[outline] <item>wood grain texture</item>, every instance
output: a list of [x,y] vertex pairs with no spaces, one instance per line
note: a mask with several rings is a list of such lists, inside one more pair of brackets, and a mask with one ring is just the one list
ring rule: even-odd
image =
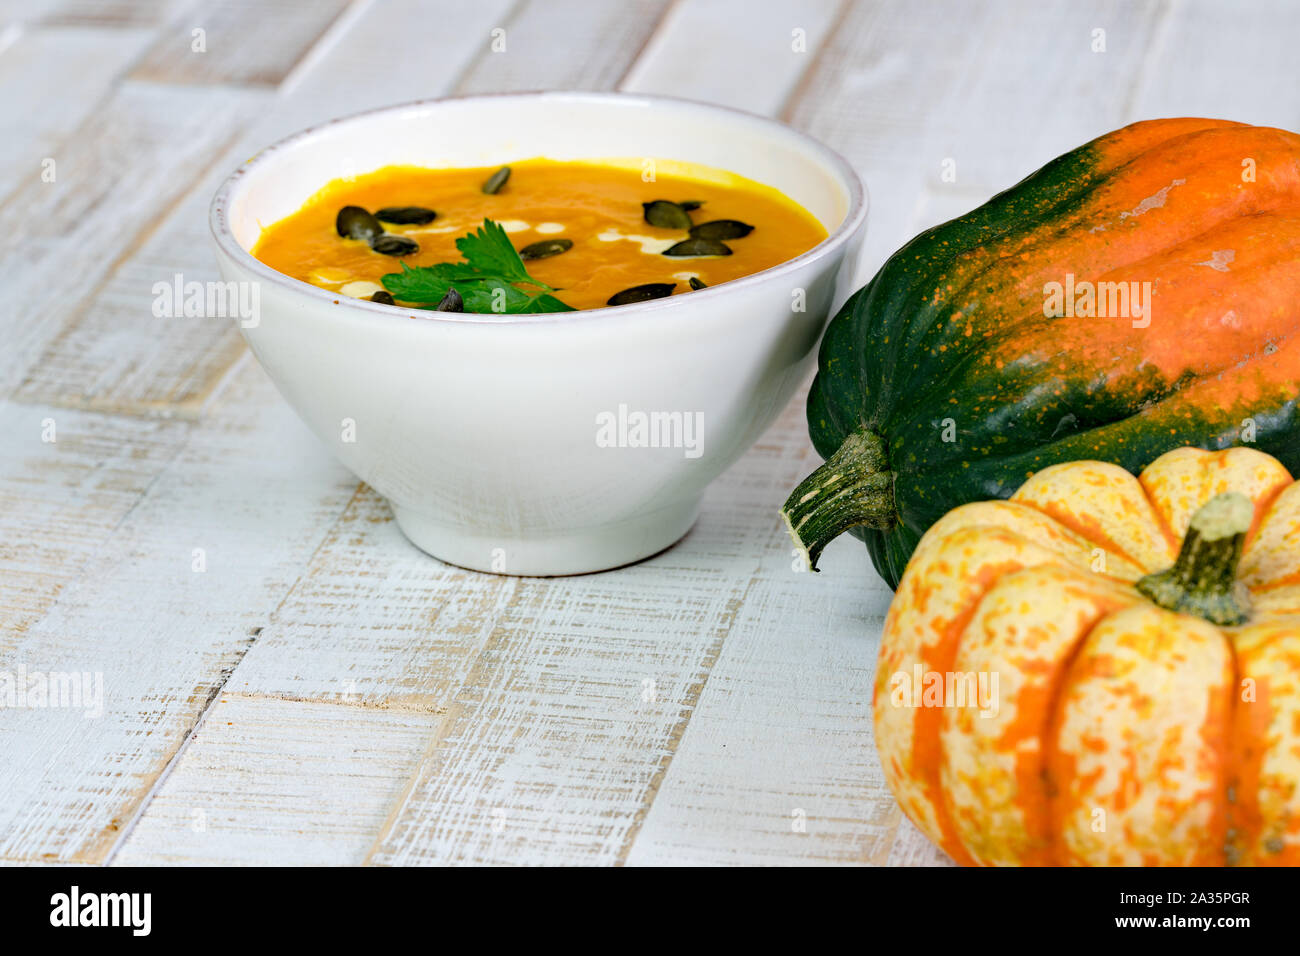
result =
[[221,694],[152,798],[148,813],[130,833],[114,865],[255,865],[275,861],[300,865],[354,865],[362,861],[393,800],[441,722],[438,717],[405,711],[383,711]]
[[[82,707],[0,709],[0,748],[6,755],[6,772],[0,776],[0,856],[11,859],[100,862],[224,681],[355,490],[355,480],[336,465],[275,393],[259,367],[248,361],[233,376],[206,420],[194,426],[189,439],[116,525],[112,533],[39,621],[31,624],[6,659],[6,670],[24,666],[29,672],[83,672],[102,675],[103,713],[88,717]],[[51,532],[60,534],[62,515],[53,514]]]
[[0,96],[0,202],[20,185],[40,182],[43,161],[53,155],[58,145],[107,98],[116,79],[135,59],[153,34],[147,29],[104,30],[78,27],[62,28],[33,27],[21,31],[7,46],[0,44],[0,90],[23,90],[23,96]]
[[131,73],[134,79],[163,83],[278,86],[346,8],[349,0],[313,0],[308,4],[293,0],[203,0],[197,5],[186,8],[161,30],[157,40]]
[[161,414],[197,418],[216,384],[245,349],[233,322],[218,318],[154,317],[152,286],[181,274],[186,282],[219,280],[206,218],[212,195],[229,173],[257,150],[293,132],[335,116],[389,104],[395,98],[388,86],[374,83],[374,62],[385,61],[385,75],[403,99],[444,94],[472,58],[469,52],[428,58],[428,29],[402,29],[412,21],[429,25],[436,14],[441,28],[457,34],[487,29],[508,3],[432,4],[411,0],[383,0],[360,9],[341,34],[328,36],[260,115],[239,132],[233,147],[214,151],[206,172],[141,244],[118,263],[93,294],[63,318],[62,327],[33,364],[18,390],[18,399],[133,414]]
[[298,699],[349,703],[358,707],[393,708],[444,714],[524,582],[519,579],[467,571],[435,561],[411,545],[398,530],[386,501],[363,485],[323,541],[295,587],[267,621],[256,644],[227,685],[232,692]]
[[845,538],[826,550],[820,575],[805,571],[780,523],[772,520],[789,490],[818,460],[807,446],[802,403],[795,403],[733,472],[743,476],[753,524],[771,532],[747,552],[758,564],[750,573],[745,596],[675,754],[626,860],[631,865],[885,862],[894,829],[894,801],[883,779],[873,745],[870,699],[879,635],[890,593],[872,572],[862,543]]
[[668,768],[718,656],[752,594],[756,556],[783,533],[770,508],[770,484],[755,484],[749,470],[738,466],[708,492],[700,521],[685,539],[669,551],[633,567],[579,578],[520,581],[450,706],[447,734],[430,752],[369,861],[397,865],[443,863],[613,864],[622,860],[650,800]]
[[[0,326],[7,347],[0,353],[0,395],[8,395],[65,329],[70,318],[84,311],[116,264],[131,254],[134,244],[149,235],[231,139],[235,129],[265,97],[261,94],[225,89],[166,87],[126,82],[53,152],[55,177],[51,183],[34,177],[18,188],[0,208],[0,280],[7,291]],[[48,396],[63,405],[89,387],[79,374],[45,389],[24,389],[24,401],[41,402]],[[115,350],[113,335],[80,342],[82,350],[96,350],[106,358]],[[138,311],[128,321],[139,321]]]
[[625,91],[665,94],[712,102],[765,114],[777,114],[792,95],[805,71],[816,61],[844,5],[840,0],[685,0],[674,6],[620,86]]
[[158,27],[191,4],[193,0],[6,0],[0,7],[0,20],[10,9],[16,18],[44,26],[74,26],[104,28]]
[[41,406],[0,402],[0,515],[0,653],[5,661],[14,654],[28,628],[47,612],[64,588],[78,579],[85,567],[110,541],[122,521],[182,447],[189,429],[179,422],[135,421]]
[[[337,466],[281,401],[225,321],[153,318],[151,284],[174,275],[214,279],[204,214],[216,182],[253,150],[295,129],[357,109],[453,91],[573,86],[667,92],[779,114],[845,152],[867,178],[874,200],[861,276],[919,229],[962,212],[1086,137],[1142,116],[1197,112],[1297,127],[1297,90],[1279,74],[1300,8],[1275,0],[1221,7],[1206,0],[1145,4],[1015,0],[992,8],[932,0],[874,3],[683,0],[610,4],[572,0],[362,0],[343,2],[0,0],[0,91],[22,94],[0,99],[0,174],[13,163],[9,196],[0,199],[0,336],[0,670],[84,670],[104,675],[104,714],[92,719],[76,708],[0,708],[0,862],[811,864],[952,865],[900,814],[883,782],[871,734],[870,696],[880,624],[888,598],[859,542],[844,538],[826,551],[820,576],[797,571],[775,508],[812,465],[800,395],[754,448],[709,490],[699,524],[677,547],[635,567],[576,579],[514,579],[461,571],[424,556],[402,538],[384,501]],[[30,155],[56,158],[57,182],[22,179]],[[189,54],[190,29],[205,27],[208,53]],[[41,442],[44,420],[54,419],[58,442]],[[806,30],[806,55],[791,48],[795,28]],[[133,80],[114,82],[145,48]],[[490,49],[496,26],[504,27],[505,52]],[[95,60],[65,75],[58,62]],[[21,88],[35,74],[49,87]]]
[[[484,32],[481,37],[482,52],[457,88],[458,93],[496,92],[538,89],[608,89],[616,85],[634,62],[655,28],[668,0],[625,0],[616,4],[593,0],[529,0],[492,27],[501,33]],[[562,32],[555,29],[558,23],[565,24]]]
[[1201,116],[1227,119],[1294,130],[1300,127],[1300,86],[1283,78],[1293,74],[1296,7],[1290,0],[1249,0],[1229,5],[1206,0],[1180,0],[1167,6],[1135,88],[1131,110],[1134,119],[1173,116]]
[[[916,214],[922,191],[955,188],[981,199],[1007,187],[1057,155],[1127,121],[1136,74],[1143,69],[1163,6],[1112,1],[1085,5],[1062,0],[1013,0],[995,5],[955,5],[945,0],[916,0],[908,3],[852,4],[787,114],[791,122],[844,153],[866,177],[872,205],[858,277],[867,280],[891,253],[919,230]],[[1106,53],[1092,53],[1093,29],[1106,29]],[[945,179],[946,168],[954,169],[954,179]]]

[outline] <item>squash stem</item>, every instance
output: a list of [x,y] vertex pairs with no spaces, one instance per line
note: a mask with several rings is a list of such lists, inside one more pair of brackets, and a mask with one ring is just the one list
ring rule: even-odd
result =
[[1170,569],[1146,575],[1136,583],[1137,590],[1157,604],[1169,610],[1196,614],[1212,623],[1223,626],[1241,625],[1249,618],[1249,601],[1246,590],[1236,579],[1236,571],[1253,517],[1253,505],[1247,496],[1238,492],[1226,492],[1217,495],[1198,509],[1192,517],[1176,563]]
[[886,531],[897,523],[897,514],[893,493],[894,475],[889,469],[882,436],[864,427],[850,434],[832,456],[794,489],[781,510],[791,536],[812,569],[816,572],[818,558],[826,545],[851,527],[859,525]]

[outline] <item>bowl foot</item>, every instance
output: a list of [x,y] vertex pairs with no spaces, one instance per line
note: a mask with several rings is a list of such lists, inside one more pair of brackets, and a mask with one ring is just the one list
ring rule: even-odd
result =
[[625,521],[554,535],[529,537],[474,531],[390,503],[397,523],[404,535],[421,550],[447,563],[477,571],[516,576],[555,576],[583,574],[613,569],[648,558],[672,546],[688,533],[698,514],[699,499],[635,516]]

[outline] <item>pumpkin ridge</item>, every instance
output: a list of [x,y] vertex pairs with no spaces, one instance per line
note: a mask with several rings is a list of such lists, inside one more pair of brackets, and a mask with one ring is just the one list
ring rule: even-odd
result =
[[[1237,688],[1245,675],[1255,679],[1256,699],[1248,704],[1238,690],[1233,740],[1240,763],[1235,787],[1232,820],[1242,837],[1235,842],[1240,852],[1239,862],[1262,866],[1300,864],[1300,847],[1294,839],[1297,831],[1295,757],[1300,756],[1293,742],[1287,749],[1285,737],[1296,733],[1297,710],[1294,704],[1288,707],[1288,697],[1296,692],[1295,665],[1300,659],[1300,615],[1290,614],[1230,632],[1241,663]],[[1285,754],[1289,751],[1292,773],[1284,776],[1276,761],[1279,749]]]
[[[961,751],[961,770],[950,749],[944,748],[944,782],[968,799],[955,815],[962,823],[963,833],[975,839],[966,848],[984,866],[1010,861],[1021,865],[1052,865],[1046,742],[1059,687],[1080,642],[1101,618],[1132,603],[1132,595],[1114,582],[1068,563],[1032,565],[1004,574],[981,599],[973,619],[965,626],[953,666],[959,674],[974,671],[1016,672],[1019,685],[1014,698],[1001,698],[1000,707],[1013,706],[1015,716],[999,727],[996,736],[975,732],[961,712],[949,712],[946,730],[949,736],[975,733],[978,742],[972,750]],[[999,646],[980,626],[1001,629],[1011,606],[1029,599],[1043,587],[1052,587],[1052,596],[1068,595],[1067,617],[1045,620],[1014,638],[1011,647]],[[1010,799],[996,793],[1008,774],[1016,783]],[[996,788],[992,800],[984,800],[979,793],[988,785]],[[982,775],[986,760],[995,767],[992,778]],[[1029,750],[1021,744],[1033,740],[1039,745]],[[1020,818],[1013,821],[1000,817],[1007,812]],[[1009,844],[998,839],[1006,836],[1013,838]],[[1038,639],[1024,637],[1032,632]]]
[[[1152,496],[1151,490],[1139,474],[1137,481],[1140,488],[1149,505],[1157,523],[1171,548],[1176,554],[1181,545],[1182,536],[1176,534],[1169,521],[1169,517]],[[1148,567],[1148,571],[1155,570]]]
[[[918,762],[918,750],[922,755],[919,761],[924,767],[924,790],[935,811],[936,820],[943,838],[940,845],[959,865],[969,866],[975,863],[953,822],[953,811],[946,789],[942,784],[940,769],[943,763],[942,726],[943,708],[921,708],[913,721],[913,762]],[[941,656],[933,660],[923,650],[920,656],[923,670],[946,674],[952,670],[959,646],[967,628],[987,595],[1004,575],[1027,567],[1014,559],[995,565],[982,566],[981,586],[972,597],[969,605],[952,618],[934,649],[941,651]],[[924,754],[932,750],[935,758],[926,762]]]
[[1040,507],[1036,501],[1017,499],[1017,503],[1025,505],[1038,512],[1108,554],[1114,554],[1140,568],[1146,568],[1143,561],[1120,546],[1108,536],[1094,535],[1093,530],[1084,525],[1069,521]]
[[1207,689],[1211,702],[1201,732],[1205,745],[1215,754],[1218,772],[1213,792],[1212,814],[1207,827],[1208,833],[1218,837],[1219,846],[1209,851],[1216,866],[1228,865],[1231,860],[1230,829],[1231,811],[1229,795],[1237,786],[1241,756],[1233,745],[1237,718],[1240,666],[1234,642],[1221,629],[1220,637],[1225,645],[1228,663],[1231,671],[1229,682],[1216,700],[1212,687]]
[[1243,556],[1257,536],[1259,531],[1272,512],[1274,504],[1289,485],[1280,484],[1254,500],[1255,506],[1255,514],[1250,528],[1246,536]]
[[[1048,824],[1049,843],[1047,849],[1048,865],[1063,866],[1069,855],[1064,842],[1063,814],[1060,797],[1063,781],[1057,779],[1052,769],[1055,764],[1065,760],[1059,749],[1059,740],[1064,704],[1064,689],[1086,642],[1101,624],[1127,606],[1114,609],[1099,615],[1085,627],[1070,649],[1054,678],[1051,695],[1052,706],[1049,712],[1044,734],[1040,741],[1041,764],[1047,801],[1046,816]],[[1069,779],[1074,779],[1072,758]]]
[[1300,569],[1297,570],[1287,575],[1280,578],[1249,587],[1252,593],[1266,593],[1277,590],[1293,587],[1300,584]]
[[[915,791],[903,805],[911,819],[958,862],[968,866],[972,862],[954,826],[950,807],[946,804],[940,774],[943,753],[941,736],[943,707],[919,707],[912,709],[905,719],[884,721],[883,715],[897,713],[887,705],[891,675],[897,668],[919,665],[924,672],[950,672],[963,634],[988,591],[1007,573],[1039,564],[1070,567],[1061,555],[1010,529],[988,526],[973,526],[955,530],[950,537],[960,542],[998,540],[1005,553],[996,560],[981,564],[976,582],[964,593],[962,604],[945,617],[940,632],[925,607],[930,597],[923,578],[913,584],[911,606],[895,603],[887,614],[872,698],[874,729],[887,779],[896,771],[915,782]],[[906,629],[906,614],[918,614],[935,640],[911,640],[912,632]],[[894,767],[888,753],[902,738],[907,740],[908,768]],[[910,637],[906,641],[893,637],[902,627]],[[913,802],[924,809],[908,810]],[[894,643],[893,655],[885,649]]]
[[[1206,746],[1205,726],[1221,731],[1222,709],[1214,706],[1215,696],[1200,698],[1200,692],[1212,689],[1231,692],[1232,648],[1220,630],[1204,621],[1184,617],[1141,601],[1105,617],[1081,647],[1060,697],[1061,715],[1056,726],[1054,776],[1073,785],[1062,791],[1056,823],[1071,863],[1117,865],[1204,865],[1203,835],[1215,816],[1204,800],[1220,795],[1224,769],[1217,749]],[[1106,812],[1105,828],[1122,842],[1097,841],[1087,834],[1089,809]],[[1162,689],[1190,695],[1185,705],[1157,692]],[[1192,828],[1188,814],[1208,816],[1209,820]],[[1079,850],[1067,850],[1072,837]]]
[[1271,715],[1267,699],[1267,692],[1263,692],[1254,706],[1259,710],[1247,710],[1234,702],[1233,740],[1242,751],[1235,758],[1229,785],[1233,799],[1228,802],[1227,824],[1236,839],[1225,839],[1225,861],[1230,865],[1238,864],[1243,856],[1252,863],[1256,855],[1252,852],[1264,830],[1263,814],[1260,805],[1259,782],[1266,752],[1254,742],[1264,737],[1264,731],[1256,729],[1261,725],[1266,729]]

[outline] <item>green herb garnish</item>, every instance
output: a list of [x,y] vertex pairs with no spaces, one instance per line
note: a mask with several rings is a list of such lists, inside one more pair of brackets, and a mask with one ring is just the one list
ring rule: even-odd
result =
[[523,261],[502,226],[487,218],[478,230],[457,240],[456,244],[464,262],[412,267],[402,261],[401,272],[383,275],[381,282],[396,299],[433,309],[453,287],[462,296],[465,312],[515,314],[573,311],[572,307],[552,295],[556,290],[529,275]]

